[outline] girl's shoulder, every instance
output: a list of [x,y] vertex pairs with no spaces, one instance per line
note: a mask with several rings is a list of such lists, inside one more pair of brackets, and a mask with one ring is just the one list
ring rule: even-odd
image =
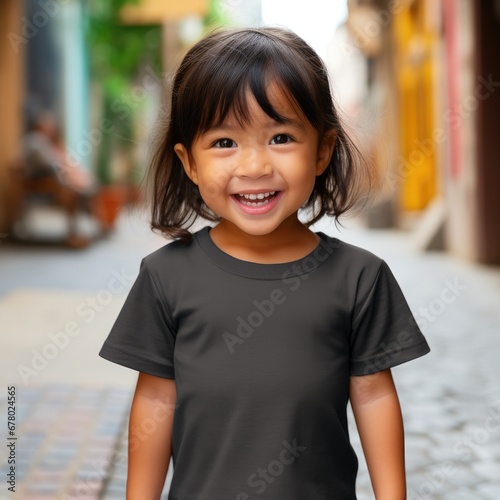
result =
[[327,236],[328,248],[335,248],[335,256],[334,261],[338,264],[344,266],[360,268],[370,268],[379,269],[381,265],[385,262],[383,258],[368,249],[342,240],[336,237],[331,236]]
[[335,237],[328,236],[327,242],[329,247],[336,249],[330,260],[330,271],[329,276],[336,279],[340,283],[348,289],[353,288],[358,290],[369,290],[377,283],[387,283],[394,284],[396,280],[390,267],[384,258],[370,250],[366,248],[347,242]]
[[190,242],[184,243],[177,239],[169,241],[164,245],[144,257],[143,262],[151,269],[164,269],[168,266],[173,268],[185,265],[187,265],[197,251],[195,237],[194,235]]

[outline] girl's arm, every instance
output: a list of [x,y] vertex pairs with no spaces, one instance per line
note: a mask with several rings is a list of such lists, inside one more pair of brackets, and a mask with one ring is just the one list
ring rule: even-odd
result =
[[406,500],[405,460],[404,455],[404,433],[402,415],[396,390],[390,369],[378,373],[362,376],[350,376],[350,399],[376,499],[381,500]]
[[176,388],[174,379],[161,378],[140,372],[137,383],[132,403],[129,425],[128,470],[126,500],[159,500],[164,484],[171,456],[171,442],[172,426],[176,397]]

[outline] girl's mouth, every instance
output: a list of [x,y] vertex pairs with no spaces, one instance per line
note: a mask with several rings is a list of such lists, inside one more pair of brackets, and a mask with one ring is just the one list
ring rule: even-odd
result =
[[242,211],[249,214],[256,215],[262,214],[272,210],[279,200],[283,192],[281,191],[271,191],[265,193],[241,195],[242,194],[233,194],[231,197]]

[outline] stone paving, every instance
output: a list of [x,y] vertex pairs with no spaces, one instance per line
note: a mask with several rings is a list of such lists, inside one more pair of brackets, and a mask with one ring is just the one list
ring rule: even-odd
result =
[[[18,498],[24,500],[51,500],[58,499],[71,500],[86,499],[91,500],[100,498],[109,473],[109,465],[117,447],[130,406],[130,391],[116,388],[108,389],[59,384],[39,387],[17,388],[16,400],[15,461],[15,472],[16,476],[15,493],[10,493],[2,488],[0,498]],[[2,478],[7,478],[8,464],[2,460],[0,468]],[[6,415],[6,398],[2,398],[1,407],[2,415]]]
[[[500,269],[469,264],[441,253],[420,254],[412,251],[410,236],[398,231],[367,231],[360,228],[344,230],[339,234],[332,224],[321,223],[314,227],[370,250],[385,259],[393,271],[431,347],[430,354],[393,369],[405,420],[408,499],[500,500],[500,312]],[[18,435],[24,436],[24,449],[20,440],[19,493],[15,498],[38,499],[100,498],[104,500],[124,499],[126,475],[126,419],[133,387],[132,378],[126,369],[104,362],[95,366],[99,374],[78,369],[66,385],[54,382],[60,369],[60,381],[69,377],[68,364],[77,362],[68,349],[59,368],[56,362],[40,376],[47,376],[47,384],[19,391]],[[79,266],[83,282],[91,284],[85,262],[97,257],[101,282],[95,288],[105,287],[108,271],[116,265],[117,255],[130,274],[138,270],[138,257],[147,254],[158,242],[147,240],[143,249],[134,228],[126,238],[117,237],[110,245],[123,251],[106,258],[104,247],[84,252]],[[9,298],[8,292],[17,281],[31,287],[30,277],[22,271],[28,261],[7,249],[9,272],[5,273],[0,259],[0,272],[8,281],[3,283],[6,302]],[[358,500],[373,500],[370,484],[353,418],[349,412],[352,442],[360,461],[358,480]],[[101,337],[88,339],[90,344],[100,344],[109,324],[103,318]],[[62,261],[57,253],[53,257],[44,254],[44,267]],[[173,471],[171,463],[162,499],[166,499]],[[74,491],[81,482],[95,485],[91,491]],[[82,383],[104,378],[103,385],[89,388]],[[118,303],[102,313],[114,317],[118,309]],[[68,284],[75,288],[80,279],[74,274]],[[58,276],[59,288],[66,288],[65,276]],[[71,257],[64,253],[64,264],[69,269]],[[1,411],[5,412],[4,395],[0,395]],[[14,498],[5,496],[6,488],[1,488],[0,498]],[[47,273],[47,281],[52,279],[53,273]],[[97,321],[88,327],[97,328]]]

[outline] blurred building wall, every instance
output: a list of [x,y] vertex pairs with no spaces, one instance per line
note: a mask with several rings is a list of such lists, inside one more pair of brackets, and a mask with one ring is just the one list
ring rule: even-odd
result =
[[498,52],[500,48],[500,2],[493,0],[474,0],[475,15],[472,19],[474,23],[474,37],[476,45],[475,93],[479,82],[483,91],[478,101],[476,162],[478,173],[478,183],[477,198],[478,202],[477,221],[479,236],[477,247],[477,260],[486,263],[500,264],[500,145],[499,141],[500,119],[500,58]]
[[88,110],[89,106],[88,91],[88,63],[85,49],[84,26],[84,12],[81,0],[71,0],[64,2],[39,2],[35,0],[25,0],[24,17],[37,29],[28,40],[26,46],[25,120],[27,125],[40,112],[50,110],[58,119],[69,154],[83,166],[90,168],[90,158],[88,132],[89,127]]
[[447,114],[445,118],[448,130],[448,158],[446,176],[447,197],[449,206],[446,231],[448,247],[453,253],[468,259],[488,264],[500,264],[500,145],[498,141],[498,132],[500,125],[500,60],[497,52],[500,45],[500,4],[494,0],[454,1],[444,0],[443,4],[445,20],[447,87]]
[[3,0],[0,4],[0,66],[1,70],[0,79],[0,107],[2,111],[2,119],[0,123],[0,233],[8,232],[8,210],[10,180],[9,169],[18,151],[23,128],[22,109],[24,73],[24,53],[25,47],[24,38],[21,30],[22,2],[15,0]]
[[467,104],[467,110],[462,105],[474,91],[474,81],[476,77],[474,29],[474,24],[472,20],[474,15],[473,2],[456,1],[452,2],[445,0],[443,4],[444,22],[444,34],[446,45],[445,70],[446,104],[443,120],[446,134],[447,156],[444,170],[447,206],[446,240],[449,247],[454,252],[462,257],[474,260],[478,259],[477,246],[479,234],[476,222],[478,218],[477,191],[477,169],[475,152],[478,146],[477,142],[476,123],[477,111]]
[[[385,195],[367,216],[371,226],[397,225],[409,220],[421,248],[443,248],[465,259],[491,264],[500,264],[500,167],[500,146],[497,138],[500,125],[500,59],[496,53],[500,44],[500,2],[493,0],[349,0],[350,50],[363,53],[368,65],[367,96],[363,103],[363,113],[378,124],[370,140],[383,184]],[[379,109],[379,117],[372,117],[373,110]],[[378,100],[378,105],[373,107],[372,99]]]
[[[29,126],[40,110],[51,110],[61,123],[63,117],[62,110],[63,102],[61,98],[63,90],[61,75],[63,70],[63,64],[61,56],[61,51],[64,44],[57,37],[57,27],[53,17],[44,12],[34,0],[25,0],[24,5],[23,17],[31,22],[35,27],[30,38],[26,40],[26,44],[24,64],[25,64],[24,105],[26,125]],[[38,18],[40,11],[45,17],[40,16],[40,21]],[[37,20],[37,25],[32,21]],[[46,22],[42,26],[42,20]]]
[[87,65],[84,47],[83,14],[81,0],[70,0],[66,2],[48,2],[8,0],[0,3],[0,57],[2,74],[0,79],[1,103],[5,118],[0,125],[1,146],[0,173],[0,231],[8,231],[11,213],[9,196],[10,170],[16,157],[20,154],[21,143],[23,135],[33,123],[39,113],[49,111],[57,118],[69,153],[84,166],[89,166],[88,129],[88,82],[86,69]]
[[77,0],[73,0],[66,3],[61,10],[61,14],[57,19],[57,35],[62,51],[61,55],[63,66],[63,94],[64,103],[63,107],[64,119],[63,117],[65,141],[68,152],[83,166],[88,169],[92,169],[91,160],[91,154],[94,146],[90,137],[89,100],[89,82],[88,57],[86,46],[84,30],[85,16],[84,2]]

